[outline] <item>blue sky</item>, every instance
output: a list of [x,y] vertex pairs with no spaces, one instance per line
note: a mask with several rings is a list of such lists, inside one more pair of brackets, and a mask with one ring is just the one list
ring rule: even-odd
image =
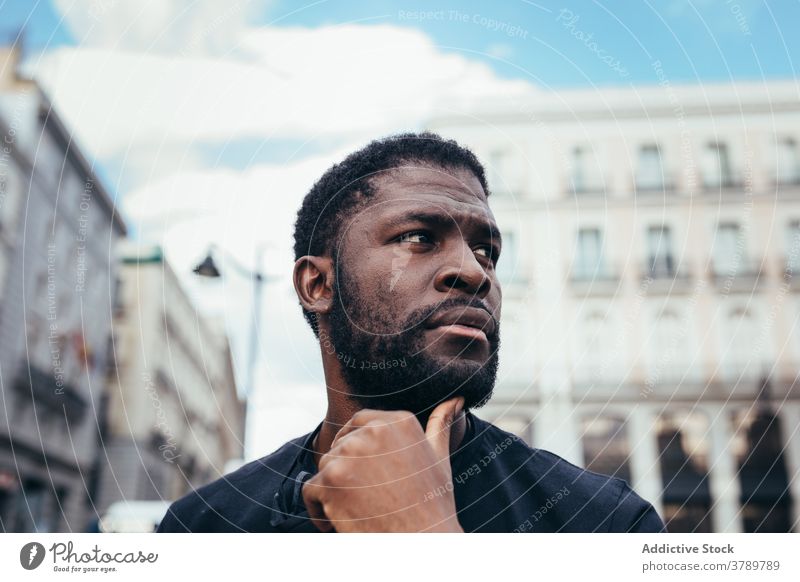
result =
[[[384,0],[365,3],[335,0],[315,2],[299,9],[296,2],[280,0],[250,16],[253,25],[314,27],[341,23],[387,24],[424,30],[444,52],[456,52],[490,65],[500,77],[526,79],[543,86],[563,87],[656,82],[651,64],[656,58],[663,63],[664,70],[673,81],[715,81],[796,77],[796,60],[800,52],[800,39],[795,30],[800,18],[800,1],[722,0],[615,2],[601,3],[585,0],[559,2],[515,0],[490,4],[474,0],[416,1],[395,2]],[[51,1],[6,0],[0,4],[5,35],[26,22],[27,42],[30,50],[76,43]],[[617,71],[607,65],[586,44],[593,42],[603,55],[620,62]],[[492,30],[489,19],[497,22],[518,31],[506,34],[503,29]],[[620,67],[629,74],[621,76]]]
[[[432,36],[440,45],[467,52],[491,65],[501,76],[531,79],[548,86],[580,86],[629,82],[655,83],[651,63],[659,58],[672,79],[685,81],[702,80],[751,79],[794,76],[796,59],[800,52],[800,38],[792,31],[800,19],[800,3],[793,1],[772,2],[741,0],[735,2],[699,0],[693,2],[621,1],[601,3],[587,0],[527,2],[523,0],[491,3],[469,0],[431,2],[420,1],[404,2],[379,1],[370,3],[370,14],[354,2],[321,2],[312,7],[280,19],[280,24],[311,26],[361,19],[374,14],[375,20],[420,27]],[[623,63],[631,76],[622,79],[572,35],[576,31],[591,34],[599,47]],[[484,26],[475,14],[523,28],[527,35],[507,35]],[[498,45],[507,45],[509,65],[500,59],[482,55]],[[268,17],[281,17],[294,3],[283,0],[272,9]],[[434,11],[433,17],[404,22],[404,13]],[[574,26],[568,29],[564,24],[576,16]],[[571,17],[561,11],[566,8],[572,13]]]

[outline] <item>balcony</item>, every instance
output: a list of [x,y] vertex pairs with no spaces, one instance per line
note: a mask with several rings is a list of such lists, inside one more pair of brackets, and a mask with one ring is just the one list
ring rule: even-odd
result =
[[743,190],[745,186],[745,182],[740,175],[732,174],[715,175],[705,174],[700,174],[700,183],[704,191],[708,193],[718,192],[728,190]]
[[632,185],[633,191],[635,196],[644,195],[656,195],[660,194],[673,193],[678,190],[679,182],[677,176],[670,174],[664,174],[659,176],[655,176],[635,175],[632,181]]
[[645,262],[640,271],[640,283],[646,283],[649,293],[669,294],[678,293],[689,293],[692,289],[692,278],[688,269],[681,265],[676,265],[671,255],[657,259],[651,259]]
[[[695,403],[699,401],[753,401],[759,384],[758,377],[738,380],[705,375],[702,371],[711,367],[697,362],[688,362],[684,360],[672,363],[668,366],[656,367],[636,365],[614,374],[608,372],[592,376],[581,370],[574,370],[572,382],[572,394],[574,401],[583,403],[638,402],[642,401],[680,403]],[[775,383],[773,398],[791,394],[797,396],[800,391],[800,381],[794,382],[788,380]]]
[[522,265],[514,265],[514,268],[502,269],[497,269],[497,278],[504,292],[521,293],[525,291],[531,283],[532,277],[529,272],[523,270]]
[[584,179],[575,180],[575,177],[568,177],[564,179],[565,187],[565,193],[571,197],[580,197],[601,198],[605,196],[607,189],[609,189],[609,183],[601,178],[594,178],[590,180]]
[[800,257],[796,256],[785,256],[780,262],[778,267],[783,280],[793,292],[800,290]]
[[62,376],[43,370],[32,365],[30,367],[22,365],[13,384],[14,389],[21,401],[33,401],[41,418],[46,418],[64,419],[72,425],[80,423],[84,420],[89,408],[89,402],[81,395],[78,387],[64,382]]
[[[645,401],[695,404],[700,401],[711,402],[735,402],[752,403],[758,401],[760,392],[762,400],[780,403],[800,398],[800,376],[794,367],[786,373],[776,373],[765,388],[763,370],[772,367],[759,365],[751,367],[750,374],[730,373],[729,364],[718,361],[696,361],[678,360],[669,366],[654,370],[651,366],[635,365],[625,369],[601,366],[578,366],[572,372],[572,396],[575,403],[641,402]],[[704,372],[716,369],[716,375]]]
[[709,270],[710,281],[722,292],[752,292],[765,278],[765,271],[760,260],[744,259],[727,261],[721,263],[717,261],[712,261]]
[[781,187],[795,189],[800,187],[800,172],[795,174],[789,174],[781,176],[774,176],[773,180],[774,186],[779,188]]
[[630,378],[627,370],[599,369],[595,366],[580,365],[573,370],[571,393],[574,402],[583,404],[617,402],[635,402],[641,399],[641,386]]
[[620,287],[621,278],[617,271],[608,268],[601,264],[597,264],[594,268],[583,266],[567,265],[567,271],[569,274],[569,283],[572,290],[577,296],[611,296],[616,295]]

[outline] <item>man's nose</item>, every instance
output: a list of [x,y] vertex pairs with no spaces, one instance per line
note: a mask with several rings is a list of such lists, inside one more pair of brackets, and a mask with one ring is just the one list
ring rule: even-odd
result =
[[465,242],[447,256],[446,263],[437,274],[435,284],[437,290],[446,293],[453,289],[457,289],[474,296],[485,298],[492,286],[491,280],[483,265],[479,262],[471,248]]

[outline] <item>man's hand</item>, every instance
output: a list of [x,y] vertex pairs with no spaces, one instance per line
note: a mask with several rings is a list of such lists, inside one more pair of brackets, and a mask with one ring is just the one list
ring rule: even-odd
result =
[[450,427],[463,408],[463,396],[443,402],[432,412],[424,432],[415,416],[406,411],[382,411],[365,409],[356,413],[338,432],[328,453],[319,460],[319,472],[303,485],[302,493],[306,507],[313,522],[320,531],[355,532],[463,532],[457,520],[450,461]]

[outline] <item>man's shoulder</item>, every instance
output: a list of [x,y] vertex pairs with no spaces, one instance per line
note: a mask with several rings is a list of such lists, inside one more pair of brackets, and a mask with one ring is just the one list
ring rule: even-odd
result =
[[506,442],[509,454],[497,454],[498,458],[505,457],[506,470],[510,472],[511,478],[523,481],[522,486],[529,491],[535,491],[544,514],[551,510],[551,515],[564,519],[561,531],[664,531],[664,525],[652,504],[638,495],[624,479],[594,472],[579,466],[555,453],[528,445],[524,440],[485,421],[481,421],[484,425],[485,448],[498,452]]
[[240,531],[252,531],[247,524],[257,519],[262,524],[269,515],[272,496],[282,480],[287,474],[309,435],[308,434],[289,441],[273,452],[186,494],[171,504],[158,529],[159,532]]

